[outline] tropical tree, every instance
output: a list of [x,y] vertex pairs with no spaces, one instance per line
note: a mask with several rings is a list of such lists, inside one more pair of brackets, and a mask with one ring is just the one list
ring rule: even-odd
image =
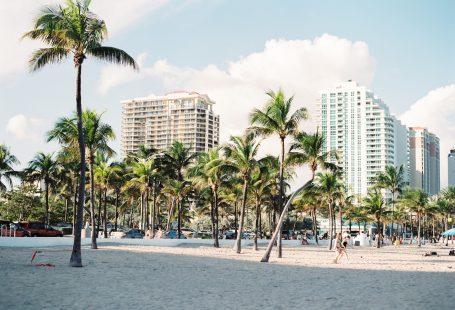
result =
[[421,221],[423,216],[426,212],[428,205],[429,199],[427,194],[422,189],[418,188],[407,188],[404,192],[400,201],[401,204],[407,207],[410,212],[415,212],[417,216],[418,232],[418,246],[421,246]]
[[394,232],[394,224],[393,219],[394,215],[393,215],[395,208],[395,195],[401,192],[405,184],[404,177],[404,170],[403,165],[396,167],[392,165],[387,165],[384,172],[379,173],[376,177],[377,186],[389,190],[391,194],[392,216],[392,223],[391,236]]
[[112,182],[113,178],[117,177],[117,174],[121,172],[120,167],[114,164],[108,162],[108,158],[100,154],[96,157],[98,158],[94,173],[95,178],[101,189],[103,196],[103,220],[104,226],[103,230],[104,234],[104,238],[108,238],[107,227],[107,196],[108,190],[113,187]]
[[73,61],[76,71],[76,101],[78,142],[80,155],[80,169],[78,206],[73,249],[69,265],[76,267],[82,267],[81,248],[82,215],[84,204],[85,168],[85,146],[83,129],[81,89],[82,64],[88,55],[98,59],[137,68],[137,64],[132,57],[122,50],[113,47],[103,46],[102,43],[107,36],[107,29],[104,21],[98,18],[98,16],[89,10],[90,0],[67,0],[65,5],[45,6],[35,19],[34,28],[22,37],[43,41],[48,47],[41,48],[34,52],[29,61],[31,71],[36,71],[51,63],[61,62],[69,56],[73,56]]
[[[95,186],[94,171],[95,155],[98,153],[110,156],[116,153],[108,146],[108,141],[115,139],[115,135],[112,128],[109,124],[103,123],[101,119],[102,115],[93,110],[83,110],[82,117],[84,141],[84,154],[88,163],[90,187],[90,207],[92,231],[91,234],[91,249],[98,249],[96,240],[97,236],[95,217]],[[77,152],[79,142],[78,115],[71,117],[60,118],[51,130],[47,133],[47,141],[57,140],[69,152]],[[76,235],[78,228],[76,226]],[[80,176],[84,178],[85,183],[85,176]],[[79,199],[81,198],[79,192]]]
[[384,205],[384,200],[381,192],[377,189],[372,189],[368,192],[368,196],[363,200],[363,207],[367,214],[371,216],[373,220],[375,220],[377,228],[377,248],[380,248],[380,229],[381,219],[385,216],[386,212]]
[[165,151],[161,159],[164,167],[165,171],[170,178],[177,178],[178,181],[183,181],[183,174],[186,168],[196,159],[197,155],[196,153],[191,153],[190,148],[186,147],[182,142],[176,140],[172,144],[169,149]]
[[255,139],[253,134],[249,133],[241,137],[237,136],[231,136],[230,141],[224,148],[226,159],[226,163],[225,165],[237,173],[238,177],[243,180],[242,203],[241,208],[239,226],[239,230],[237,234],[234,249],[237,253],[241,253],[241,240],[243,231],[246,203],[247,201],[248,189],[251,179],[251,174],[257,164],[256,157],[260,144]]
[[[182,238],[181,237],[181,231],[182,217],[184,200],[188,197],[192,189],[191,187],[191,183],[187,181],[180,181],[172,179],[164,187],[162,192],[167,193],[174,199],[175,207],[177,214],[177,223],[178,239]],[[170,209],[168,222],[169,224],[171,220],[172,212]]]
[[20,173],[18,171],[14,170],[13,166],[20,163],[16,157],[12,154],[7,146],[3,144],[0,144],[0,192],[3,192],[7,190],[7,184],[11,189],[13,185],[12,178],[20,176]]
[[28,164],[28,166],[25,170],[26,179],[32,181],[44,181],[45,205],[45,213],[44,222],[48,225],[50,220],[49,215],[49,186],[55,183],[55,176],[58,171],[59,164],[54,157],[55,157],[53,153],[46,154],[39,151],[35,156]]
[[331,172],[317,173],[317,181],[316,185],[317,187],[317,191],[327,205],[329,213],[329,249],[332,249],[333,243],[333,235],[334,219],[335,215],[334,210],[334,205],[336,201],[340,196],[344,194],[344,187],[338,178],[338,174]]
[[199,154],[197,164],[191,169],[189,173],[192,178],[192,180],[196,187],[200,188],[209,187],[212,193],[211,214],[211,218],[213,230],[212,233],[214,240],[214,247],[219,247],[219,233],[218,229],[219,223],[219,191],[222,184],[227,181],[227,178],[225,160],[223,159],[219,148],[215,148],[206,152]]
[[[291,113],[293,96],[286,100],[283,90],[279,89],[277,93],[271,91],[267,92],[269,99],[264,110],[254,109],[250,116],[250,122],[253,126],[249,128],[249,131],[256,135],[266,137],[274,135],[279,137],[281,149],[280,154],[279,194],[278,199],[279,212],[284,214],[283,205],[285,196],[284,189],[284,177],[285,155],[285,139],[291,135],[297,135],[299,130],[299,125],[301,121],[308,118],[307,108],[302,107]],[[282,258],[281,231],[282,222],[278,222],[278,245],[278,257]]]

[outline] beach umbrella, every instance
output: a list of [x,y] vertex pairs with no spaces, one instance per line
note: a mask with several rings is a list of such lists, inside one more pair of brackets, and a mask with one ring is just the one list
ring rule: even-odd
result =
[[450,229],[442,233],[442,235],[446,237],[447,236],[455,236],[455,228],[451,228],[453,229]]

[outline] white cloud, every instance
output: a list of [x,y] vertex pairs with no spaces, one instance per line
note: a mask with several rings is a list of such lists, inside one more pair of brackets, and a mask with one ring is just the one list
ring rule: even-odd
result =
[[408,126],[414,126],[427,127],[429,131],[435,133],[440,139],[440,156],[441,178],[441,187],[447,187],[447,155],[451,148],[455,146],[455,84],[438,88],[429,92],[426,96],[420,99],[416,102],[404,113],[399,118]]
[[[19,1],[9,1],[3,4],[0,10],[0,38],[2,38],[2,49],[0,49],[0,78],[9,76],[16,73],[27,71],[27,61],[33,50],[40,46],[40,42],[34,42],[28,39],[20,41],[20,37],[32,28],[34,18],[42,6],[55,3],[63,3],[63,0],[23,0]],[[92,11],[98,14],[101,18],[105,20],[110,34],[112,36],[129,26],[139,21],[146,16],[169,2],[171,0],[132,0],[126,1],[96,0],[91,4]]]
[[[167,91],[178,90],[193,90],[203,93],[207,93],[216,103],[214,109],[221,117],[221,142],[227,141],[230,135],[241,134],[248,125],[248,115],[254,107],[262,107],[267,100],[265,92],[271,89],[276,90],[281,86],[287,96],[295,95],[294,101],[296,107],[304,106],[308,108],[313,119],[303,125],[305,130],[313,130],[315,123],[315,106],[318,90],[332,86],[338,82],[353,79],[366,86],[370,86],[374,75],[375,61],[369,52],[367,44],[363,42],[354,42],[331,35],[325,34],[312,40],[270,40],[266,42],[264,50],[227,63],[227,69],[224,70],[213,64],[207,65],[204,69],[184,68],[172,65],[165,60],[160,60],[148,67],[141,65],[141,71],[137,74],[127,69],[122,69],[112,66],[105,67],[102,71],[99,91],[105,93],[113,87],[126,83],[150,77],[161,79]],[[267,153],[276,153],[276,142],[268,138],[263,144],[263,150]],[[145,55],[141,55],[141,61],[145,61]]]
[[6,125],[6,131],[14,135],[15,138],[20,140],[37,141],[42,141],[43,137],[39,134],[42,133],[42,129],[43,121],[37,118],[29,118],[22,114],[17,114],[9,119]]
[[[213,64],[207,65],[204,69],[183,68],[172,65],[165,60],[159,60],[149,67],[143,65],[138,75],[127,69],[122,69],[112,66],[107,66],[102,71],[99,91],[105,93],[113,87],[143,78],[152,77],[161,79],[167,90],[186,89],[206,93],[218,103],[214,108],[221,116],[222,130],[222,139],[226,140],[230,135],[240,133],[248,125],[248,113],[255,107],[262,107],[266,101],[265,91],[282,87],[288,96],[295,95],[295,106],[305,106],[310,110],[310,114],[314,116],[315,101],[318,90],[344,80],[353,79],[364,85],[371,86],[375,66],[373,57],[369,54],[368,47],[364,42],[354,42],[326,34],[311,40],[268,40],[263,51],[251,54],[236,61],[229,62],[226,71]],[[145,53],[140,56],[140,62],[145,61]]]

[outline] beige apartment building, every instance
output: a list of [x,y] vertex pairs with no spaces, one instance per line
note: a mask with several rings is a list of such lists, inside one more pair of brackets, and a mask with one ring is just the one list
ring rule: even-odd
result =
[[219,116],[214,114],[213,109],[214,102],[205,94],[200,94],[196,92],[178,91],[159,96],[152,96],[122,101],[122,124],[121,153],[123,157],[132,152],[136,152],[141,144],[153,147],[161,151],[165,150],[176,140],[183,142],[185,146],[190,147],[192,152],[203,152],[219,145]]
[[439,138],[434,134],[428,131],[427,128],[419,127],[409,127],[410,153],[410,171],[411,179],[410,185],[413,187],[420,188],[430,195],[434,195],[440,192],[440,153]]

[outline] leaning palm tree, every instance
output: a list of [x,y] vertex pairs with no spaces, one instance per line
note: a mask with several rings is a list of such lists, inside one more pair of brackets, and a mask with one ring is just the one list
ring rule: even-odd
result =
[[236,136],[232,136],[229,143],[224,148],[226,159],[226,165],[229,169],[237,171],[238,177],[242,179],[243,181],[242,202],[240,215],[239,228],[234,249],[237,253],[241,254],[241,240],[243,231],[246,203],[247,203],[248,187],[250,183],[251,173],[257,164],[256,157],[260,144],[255,139],[253,134],[249,133],[242,137]]
[[[192,189],[191,183],[187,181],[169,180],[169,182],[165,185],[163,189],[163,193],[169,194],[173,199],[175,204],[175,208],[177,213],[177,229],[178,239],[182,238],[181,237],[181,230],[183,210],[183,205],[184,201],[189,195]],[[169,218],[168,222],[169,224],[172,214],[172,210],[169,213]]]
[[401,192],[405,184],[404,177],[404,170],[403,165],[396,167],[391,165],[387,165],[384,172],[379,173],[376,177],[376,181],[378,186],[385,189],[389,190],[391,194],[392,216],[392,221],[391,236],[394,232],[394,224],[393,219],[394,215],[393,215],[395,207],[395,195]]
[[18,160],[10,151],[4,144],[0,144],[0,192],[7,191],[7,184],[11,189],[13,185],[12,178],[20,176],[20,174],[18,171],[14,170],[13,166],[19,164]]
[[[90,207],[92,231],[91,240],[92,238],[91,249],[97,249],[97,241],[96,243],[97,234],[95,222],[95,191],[94,166],[96,153],[104,154],[111,156],[116,153],[108,146],[108,141],[115,139],[115,135],[112,128],[109,124],[103,123],[101,119],[102,115],[93,110],[83,110],[82,115],[84,142],[84,152],[89,169],[90,193]],[[77,150],[79,138],[78,130],[78,115],[75,115],[69,119],[68,117],[60,118],[51,130],[47,134],[47,140],[50,141],[56,140],[69,152]],[[76,234],[78,228],[76,226]]]
[[[291,135],[297,135],[299,130],[299,125],[301,121],[308,118],[307,108],[302,107],[291,113],[292,104],[294,96],[286,99],[283,92],[280,88],[277,93],[270,91],[266,93],[270,98],[266,105],[264,110],[254,109],[250,116],[250,122],[253,126],[248,129],[256,135],[266,137],[274,135],[278,136],[280,140],[280,166],[278,203],[280,213],[285,211],[283,210],[284,194],[284,183],[285,149],[285,139]],[[282,222],[278,222],[278,257],[282,258],[281,231]]]
[[365,212],[375,220],[377,228],[377,248],[380,248],[380,228],[381,220],[385,216],[386,212],[384,205],[384,200],[381,192],[377,189],[373,189],[369,191],[369,192],[367,197],[363,200],[363,205]]
[[34,29],[24,34],[23,37],[39,40],[45,43],[49,47],[41,48],[34,52],[29,61],[31,71],[39,70],[48,64],[62,61],[69,56],[72,56],[76,72],[76,100],[78,141],[80,154],[80,169],[78,206],[73,249],[69,265],[76,267],[82,267],[81,248],[82,215],[84,203],[85,169],[85,155],[82,113],[81,92],[81,81],[82,65],[87,56],[118,64],[127,65],[137,69],[137,65],[132,57],[122,50],[113,47],[103,46],[102,43],[107,36],[107,29],[104,21],[89,10],[90,0],[67,0],[65,6],[57,5],[44,7],[35,19]]
[[44,181],[45,207],[45,211],[44,222],[48,225],[50,221],[49,214],[49,186],[55,183],[55,176],[58,171],[59,164],[55,158],[53,153],[47,154],[40,152],[30,161],[27,167],[24,172],[27,180],[34,181]]

